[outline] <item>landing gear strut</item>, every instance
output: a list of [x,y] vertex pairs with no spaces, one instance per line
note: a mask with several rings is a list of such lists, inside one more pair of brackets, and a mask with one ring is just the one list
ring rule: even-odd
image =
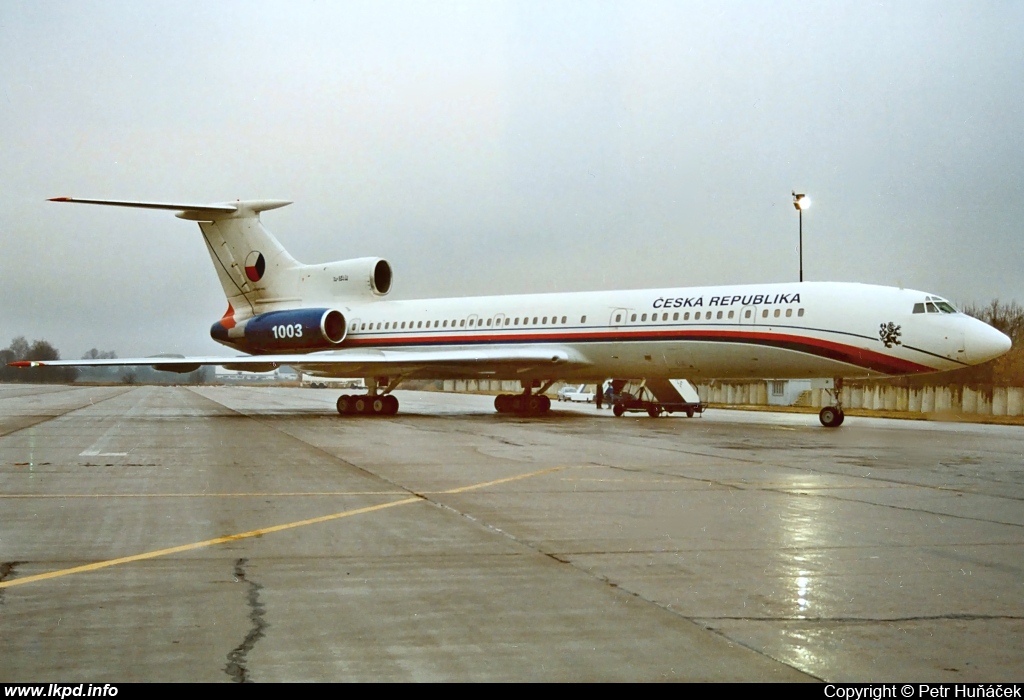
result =
[[831,428],[836,428],[843,424],[845,417],[842,406],[842,377],[834,379],[834,389],[828,391],[832,395],[836,405],[822,408],[819,414],[819,420],[824,427]]
[[535,394],[531,392],[537,382],[533,380],[527,381],[522,381],[523,389],[522,394],[502,394],[495,397],[494,405],[497,413],[513,413],[521,415],[542,415],[549,411],[551,404],[550,398],[542,394],[555,382],[553,380],[548,382]]

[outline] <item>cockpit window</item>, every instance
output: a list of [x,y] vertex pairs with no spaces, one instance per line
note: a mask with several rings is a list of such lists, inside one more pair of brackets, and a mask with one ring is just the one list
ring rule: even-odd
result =
[[925,302],[914,304],[913,311],[914,314],[927,313],[947,313],[954,314],[959,313],[955,307],[945,300],[938,297],[927,296]]

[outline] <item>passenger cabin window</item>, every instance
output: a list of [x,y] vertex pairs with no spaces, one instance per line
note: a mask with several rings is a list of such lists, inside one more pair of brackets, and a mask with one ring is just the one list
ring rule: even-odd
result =
[[769,314],[769,311],[766,309],[765,308],[762,312],[762,316],[763,318],[767,318]]
[[636,322],[637,318],[637,316],[635,313],[631,315],[631,322]]
[[621,322],[621,314],[616,314],[615,320],[617,324],[618,323]]
[[805,310],[803,308],[799,308],[801,309],[798,309],[798,317],[803,317],[804,315]]
[[722,311],[718,311],[717,314],[717,319],[722,319],[723,315],[723,313]]
[[679,319],[679,313],[677,312],[676,311],[673,315],[673,319],[674,321],[678,321]]
[[586,319],[587,319],[586,315],[583,315],[580,322],[581,324],[586,323]]
[[777,318],[780,317],[781,313],[781,311],[780,309],[776,309],[775,308],[773,316]]
[[647,319],[647,315],[645,312],[641,317],[641,321],[645,322]]
[[684,315],[684,320],[687,321],[690,319],[690,314],[689,312],[685,312]]
[[792,311],[794,311],[790,308],[786,309],[786,316],[787,318],[792,316]]
[[734,318],[734,311],[732,310],[731,309],[728,313],[728,318],[730,319]]

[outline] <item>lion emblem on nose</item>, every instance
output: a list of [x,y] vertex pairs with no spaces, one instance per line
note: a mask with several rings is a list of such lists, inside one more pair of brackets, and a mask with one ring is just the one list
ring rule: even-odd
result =
[[880,339],[886,348],[890,348],[894,345],[901,345],[900,337],[901,335],[901,326],[897,325],[892,322],[881,323],[879,333]]

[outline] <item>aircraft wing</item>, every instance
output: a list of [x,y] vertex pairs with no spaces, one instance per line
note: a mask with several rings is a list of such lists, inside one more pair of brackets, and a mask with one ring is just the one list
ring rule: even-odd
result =
[[301,371],[327,376],[347,377],[381,375],[403,375],[414,378],[421,374],[427,377],[476,377],[510,370],[523,373],[555,367],[586,366],[587,360],[568,348],[556,346],[483,346],[442,349],[412,349],[406,350],[352,349],[306,354],[284,354],[230,357],[190,357],[166,355],[138,358],[94,359],[42,361],[20,361],[9,363],[15,367],[106,366],[146,366],[165,371],[187,373],[204,366],[222,366],[231,370],[270,371],[282,365],[289,365]]

